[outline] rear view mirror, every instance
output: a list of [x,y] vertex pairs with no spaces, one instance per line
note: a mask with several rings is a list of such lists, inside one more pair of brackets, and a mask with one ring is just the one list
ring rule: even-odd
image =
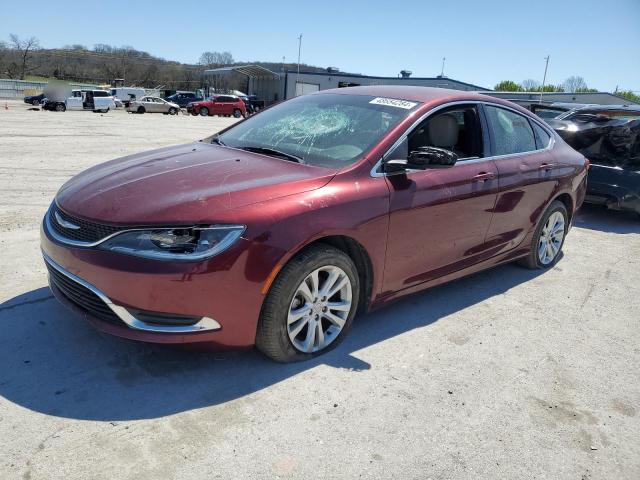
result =
[[458,156],[453,152],[449,150],[437,147],[428,146],[424,146],[410,152],[408,158],[408,163],[407,168],[420,169],[449,167],[454,166],[458,159]]

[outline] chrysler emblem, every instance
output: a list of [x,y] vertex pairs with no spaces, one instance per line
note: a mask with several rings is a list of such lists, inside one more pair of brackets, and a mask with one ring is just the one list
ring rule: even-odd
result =
[[77,230],[81,228],[81,227],[65,220],[60,216],[58,212],[54,212],[54,215],[58,224],[67,229]]

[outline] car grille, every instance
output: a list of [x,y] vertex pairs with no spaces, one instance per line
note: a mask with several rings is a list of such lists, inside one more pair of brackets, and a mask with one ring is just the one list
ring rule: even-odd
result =
[[[130,227],[117,227],[95,223],[78,218],[68,214],[54,204],[51,208],[50,215],[50,224],[57,234],[62,237],[81,242],[92,243],[99,241],[117,232],[129,229]],[[79,229],[67,228],[57,222],[56,213],[65,221],[80,227]]]
[[45,262],[48,268],[50,281],[67,299],[82,310],[94,317],[107,322],[117,325],[125,325],[101,298],[84,286],[66,276],[53,267],[47,262]]

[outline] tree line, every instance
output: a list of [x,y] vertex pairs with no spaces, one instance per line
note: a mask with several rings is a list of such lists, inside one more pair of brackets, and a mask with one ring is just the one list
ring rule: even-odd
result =
[[[599,91],[589,87],[583,77],[577,76],[571,76],[562,83],[557,85],[551,84],[545,84],[543,88],[540,82],[532,79],[525,80],[520,83],[510,80],[504,80],[495,85],[494,90],[499,91],[522,92],[557,92],[580,93],[594,93]],[[640,96],[635,92],[628,90],[616,90],[613,93],[636,103],[640,103]]]
[[[106,44],[96,44],[91,48],[81,44],[67,45],[61,48],[49,49],[42,48],[37,37],[22,38],[12,33],[7,41],[0,41],[0,78],[25,79],[32,77],[44,77],[70,81],[101,84],[113,84],[116,79],[123,79],[125,84],[151,88],[161,87],[167,89],[190,90],[203,86],[203,70],[239,64],[230,52],[204,51],[197,63],[191,64],[167,60],[136,49],[131,46],[122,46],[118,47]],[[222,79],[225,88],[243,90],[247,80],[237,76],[231,76],[227,79]],[[271,62],[251,62],[277,72],[283,68],[294,69],[296,65]],[[323,71],[320,67],[304,65],[304,69],[309,71]]]
[[495,85],[494,90],[501,91],[526,92],[558,92],[581,93],[590,93],[597,92],[598,90],[587,86],[586,82],[581,76],[571,76],[562,83],[557,85],[551,84],[545,84],[544,87],[537,81],[530,78],[519,83],[509,80],[504,80]]

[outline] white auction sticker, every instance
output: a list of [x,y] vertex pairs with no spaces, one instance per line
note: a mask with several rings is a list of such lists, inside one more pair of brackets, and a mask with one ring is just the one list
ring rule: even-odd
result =
[[417,105],[417,103],[399,99],[388,98],[382,97],[377,97],[368,103],[373,104],[390,106],[404,109],[410,109]]

